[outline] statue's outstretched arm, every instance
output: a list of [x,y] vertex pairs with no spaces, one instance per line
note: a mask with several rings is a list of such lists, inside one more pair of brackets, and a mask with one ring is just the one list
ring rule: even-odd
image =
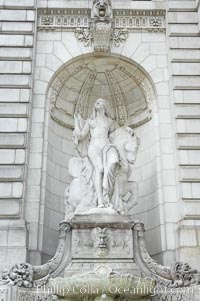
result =
[[88,144],[89,142],[89,129],[90,131],[89,125],[89,121],[82,118],[80,114],[76,114],[75,116],[74,114],[75,124],[75,128],[73,134],[73,141],[76,149],[82,158],[83,157],[87,155]]
[[73,137],[80,141],[84,140],[84,139],[87,135],[89,132],[89,124],[88,120],[84,120],[81,116],[80,114],[76,114],[78,115],[74,115],[75,121],[75,128],[73,133]]
[[80,140],[86,139],[84,138],[88,135],[89,131],[90,127],[89,129],[89,124],[88,120],[87,120],[81,132],[81,135]]

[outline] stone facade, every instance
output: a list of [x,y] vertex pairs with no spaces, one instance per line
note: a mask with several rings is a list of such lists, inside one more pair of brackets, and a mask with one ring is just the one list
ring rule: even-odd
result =
[[[111,44],[110,53],[95,53],[93,43],[87,42],[87,32],[75,34],[77,28],[87,29],[91,18],[90,12],[91,6],[90,1],[48,0],[19,0],[1,0],[0,5],[1,34],[0,39],[0,107],[0,237],[0,268],[9,267],[17,262],[30,262],[35,265],[45,261],[53,256],[57,246],[57,231],[59,223],[64,217],[64,191],[70,180],[68,172],[68,161],[75,152],[71,140],[73,124],[73,114],[80,90],[76,90],[78,80],[80,88],[87,84],[82,73],[77,78],[78,70],[68,80],[64,72],[72,72],[71,67],[75,68],[86,63],[99,74],[103,60],[110,66],[116,62],[132,70],[137,70],[139,77],[134,79],[135,93],[128,95],[124,84],[122,92],[126,99],[125,110],[131,117],[126,119],[129,126],[133,126],[141,141],[140,147],[133,177],[138,186],[138,201],[134,208],[133,220],[139,220],[145,223],[147,246],[150,254],[160,262],[170,264],[175,260],[188,262],[199,269],[199,244],[200,208],[199,163],[200,135],[199,129],[200,75],[199,0],[122,1],[112,0],[114,24],[116,30],[121,28],[127,30]],[[145,89],[150,91],[151,114],[147,115],[139,106],[145,98]],[[52,93],[56,89],[57,82],[63,78],[64,85],[56,97],[58,107],[54,111]],[[93,99],[103,92],[93,90],[88,103],[88,113],[91,107]],[[97,80],[93,86],[98,86]]]
[[0,4],[1,33],[0,40],[1,73],[0,78],[0,104],[1,108],[0,135],[1,144],[0,155],[0,175],[0,195],[1,200],[0,205],[0,237],[1,245],[0,249],[1,267],[13,264],[17,261],[25,260],[27,251],[27,228],[24,217],[28,179],[27,170],[29,155],[31,156],[31,147],[29,144],[29,138],[31,135],[32,97],[34,61],[35,38],[36,30],[35,24],[36,18],[34,1],[28,1],[1,1]]

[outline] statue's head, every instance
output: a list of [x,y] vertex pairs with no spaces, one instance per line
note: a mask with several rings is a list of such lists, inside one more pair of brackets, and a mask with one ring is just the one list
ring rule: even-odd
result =
[[94,105],[95,110],[98,110],[96,111],[101,110],[105,110],[106,106],[108,106],[108,101],[102,98],[98,98],[100,99],[97,99]]
[[98,98],[94,104],[94,108],[93,113],[94,117],[96,116],[96,112],[99,111],[104,111],[104,114],[108,117],[110,117],[109,109],[109,105],[108,101],[102,98],[99,98],[99,100]]

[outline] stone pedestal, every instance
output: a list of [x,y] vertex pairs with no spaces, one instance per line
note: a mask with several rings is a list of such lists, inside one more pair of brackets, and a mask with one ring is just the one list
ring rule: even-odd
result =
[[117,273],[129,273],[139,277],[143,275],[137,267],[134,261],[133,238],[133,224],[128,217],[117,215],[93,215],[75,216],[71,224],[72,232],[72,239],[71,243],[72,247],[71,252],[72,259],[70,264],[65,268],[64,277],[68,277],[76,274],[85,273],[103,269],[113,271]]
[[70,252],[70,261],[67,266],[63,266],[63,270],[59,276],[49,281],[48,286],[51,290],[55,290],[55,294],[64,298],[90,297],[115,298],[120,295],[132,299],[136,299],[142,297],[149,296],[155,286],[156,282],[138,267],[135,261],[134,240],[133,229],[135,224],[130,218],[116,214],[92,214],[88,215],[79,215],[74,217],[70,224],[70,229],[71,235],[69,244],[71,245]]
[[[200,275],[197,271],[192,269],[188,264],[178,262],[169,267],[160,265],[151,258],[148,253],[146,248],[144,236],[144,226],[141,222],[133,222],[130,216],[123,216],[116,213],[103,213],[101,208],[91,214],[77,215],[69,222],[65,221],[60,223],[59,236],[59,244],[55,255],[50,261],[43,265],[39,266],[33,266],[27,263],[15,265],[9,272],[4,274],[3,278],[0,282],[0,290],[6,296],[1,300],[6,301],[23,301],[21,300],[31,301],[36,300],[36,296],[41,301],[63,300],[98,301],[102,300],[106,301],[121,300],[122,297],[128,300],[168,300],[164,292],[169,292],[173,291],[173,296],[174,300],[178,301],[181,296],[177,288],[181,287],[182,291],[188,287],[199,287],[195,285],[200,284]],[[185,301],[190,300],[188,294]],[[101,214],[97,211],[101,210]]]

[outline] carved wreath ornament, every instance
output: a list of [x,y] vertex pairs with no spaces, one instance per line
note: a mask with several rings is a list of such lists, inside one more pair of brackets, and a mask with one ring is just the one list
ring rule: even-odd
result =
[[26,263],[15,264],[10,270],[4,270],[2,274],[2,279],[5,283],[20,287],[31,288],[33,285],[33,268],[30,264]]

